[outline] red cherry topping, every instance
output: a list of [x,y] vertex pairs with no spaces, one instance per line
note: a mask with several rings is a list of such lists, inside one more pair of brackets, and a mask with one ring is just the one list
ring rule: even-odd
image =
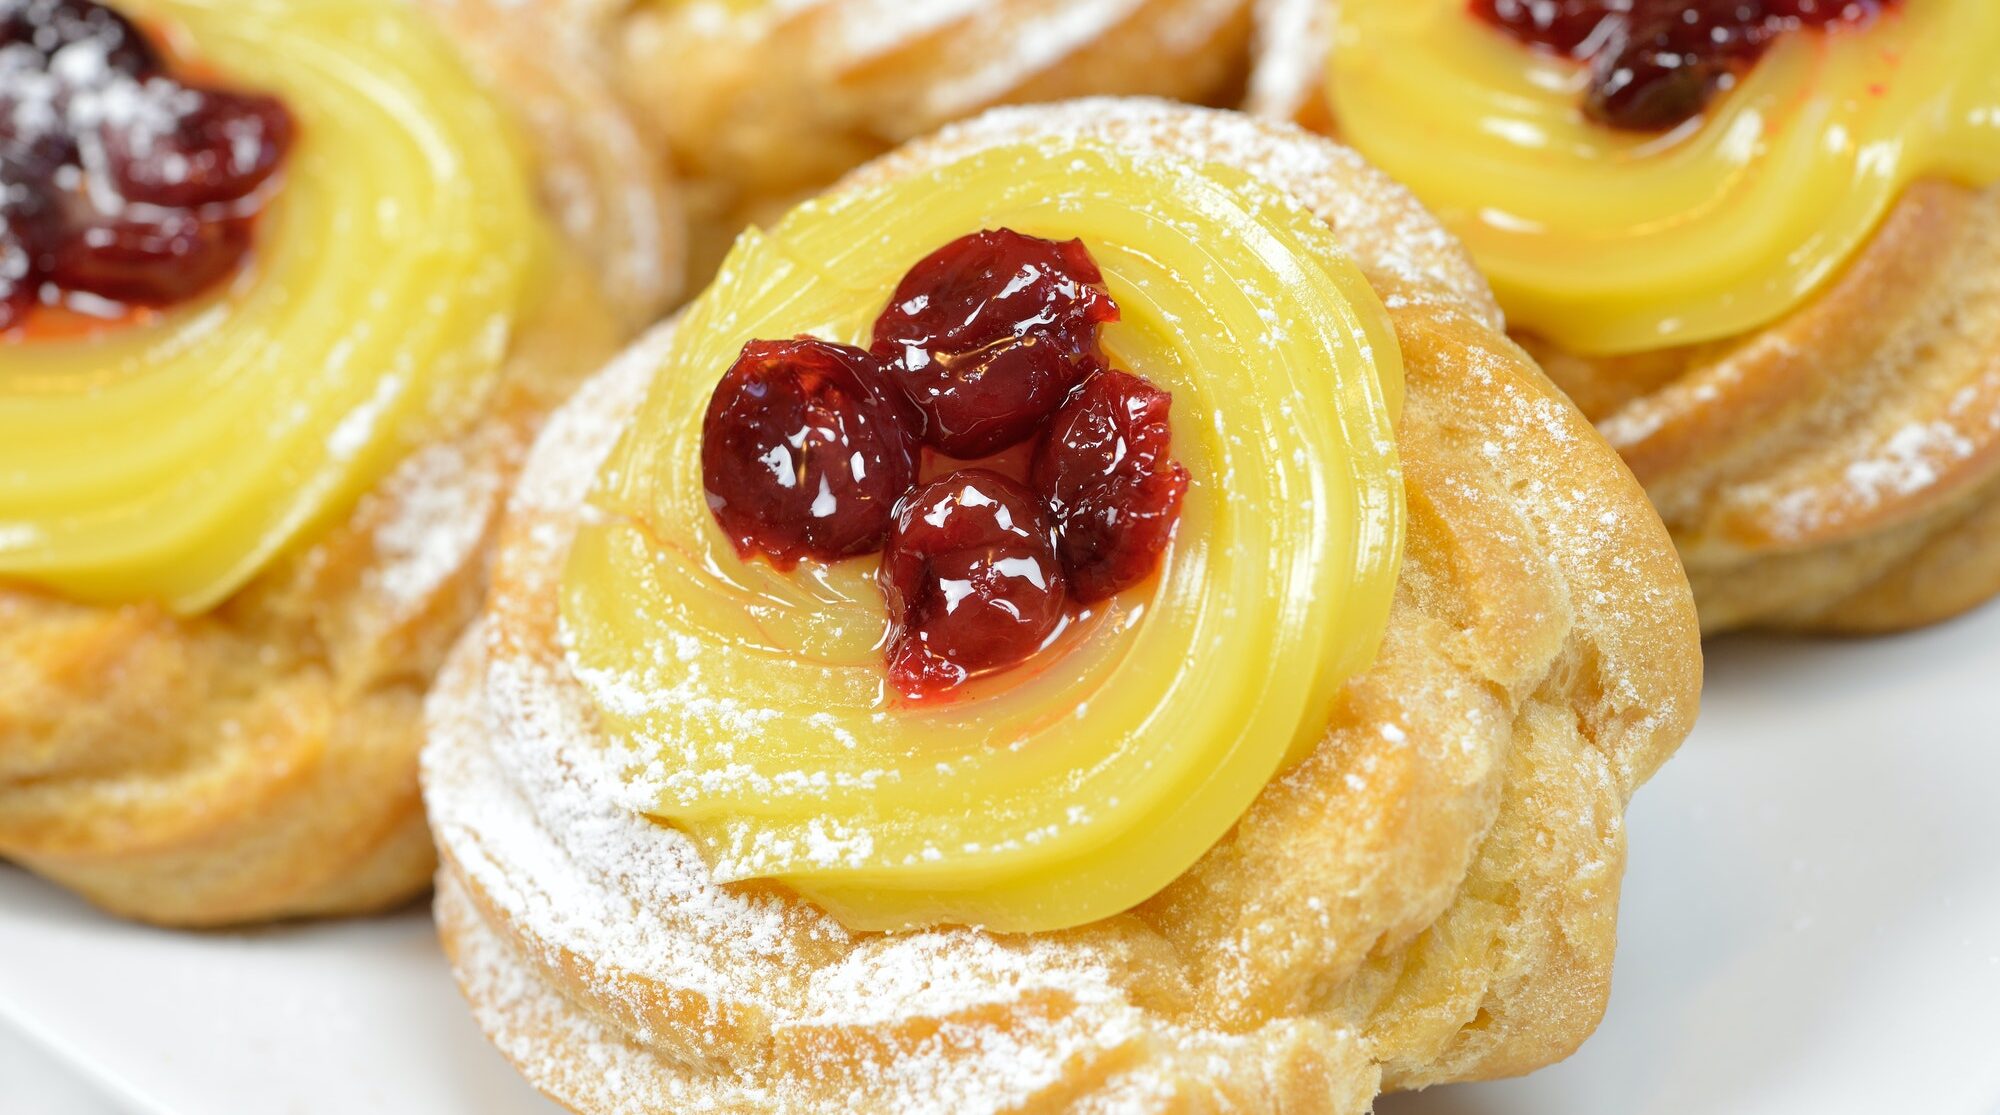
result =
[[[975,675],[1016,665],[1044,647],[1063,624],[1071,606],[1106,598],[1151,576],[1172,534],[1190,478],[1171,458],[1170,397],[1136,375],[1105,369],[1096,331],[1119,312],[1083,244],[1036,239],[1003,229],[963,237],[922,260],[906,275],[877,323],[872,352],[807,338],[748,343],[709,399],[701,450],[709,506],[745,558],[760,552],[784,568],[807,556],[826,561],[882,550],[878,579],[894,623],[887,664],[893,688],[913,700],[939,696]],[[961,459],[987,456],[1038,438],[1031,461],[1001,458],[917,485],[922,443]]]
[[103,313],[65,294],[86,294],[110,303],[114,319],[120,306],[167,306],[199,295],[235,271],[251,248],[250,228],[265,200],[259,189],[273,178],[291,146],[296,125],[286,108],[274,98],[186,84],[167,72],[163,56],[133,22],[93,0],[0,0],[0,199],[6,206],[0,237],[0,331],[22,325],[42,301],[57,301]]
[[1169,395],[1130,373],[1105,369],[1092,375],[1056,414],[1033,462],[1032,485],[1046,499],[1061,533],[1060,552],[1074,598],[1086,604],[1112,595],[1151,576],[1172,534],[1189,481],[1185,468],[1170,459]]
[[979,232],[954,241],[919,262],[905,276],[874,326],[873,351],[891,366],[901,388],[924,417],[923,441],[944,453],[964,460],[986,456],[1031,438],[1098,357],[1097,327],[1117,318],[1117,307],[1100,288],[1101,274],[1080,241],[1055,242],[1003,229]]
[[161,57],[134,24],[111,8],[88,0],[0,0],[0,48],[19,45],[31,48],[47,60],[66,47],[80,43],[98,51],[111,69],[130,77],[145,77],[161,70]]
[[1700,114],[1713,98],[1733,85],[1782,35],[1803,28],[1870,21],[1897,0],[1471,0],[1475,15],[1522,41],[1589,62],[1592,77],[1583,108],[1593,120],[1626,131],[1666,130]]
[[1017,664],[1035,653],[1059,627],[1065,615],[1065,582],[1056,553],[1055,529],[1039,498],[1022,483],[990,470],[965,468],[913,490],[900,504],[878,575],[896,628],[889,653],[889,678],[901,694],[921,698],[955,687],[972,675]]
[[280,102],[268,96],[205,89],[184,91],[188,106],[170,119],[162,133],[152,134],[137,126],[111,130],[104,141],[113,182],[124,199],[158,206],[192,208],[239,200],[253,192],[274,174],[290,147],[294,130],[291,116]]
[[805,338],[792,341],[751,341],[712,394],[703,428],[702,461],[709,506],[744,556],[759,551],[786,568],[805,555],[828,561],[878,550],[888,534],[897,501],[916,479],[917,451],[902,404],[879,361],[862,349]]
[[41,275],[46,269],[49,257],[61,233],[61,221],[53,193],[46,183],[31,176],[14,174],[12,164],[0,154],[0,331],[9,328],[26,315],[36,302]]
[[249,248],[249,225],[243,221],[203,221],[189,214],[171,212],[158,220],[130,219],[72,227],[56,250],[46,277],[61,287],[130,305],[166,306],[194,297],[229,275]]

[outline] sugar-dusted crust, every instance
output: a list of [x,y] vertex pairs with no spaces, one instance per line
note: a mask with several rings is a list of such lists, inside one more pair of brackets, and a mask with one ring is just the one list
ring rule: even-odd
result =
[[[1618,358],[1583,357],[1531,336],[1520,340],[1620,451],[1649,492],[1680,548],[1707,631],[1751,627],[1865,633],[1919,626],[1952,617],[2000,594],[2000,186],[1979,190],[1932,180],[1917,184],[1899,201],[1868,246],[1834,283],[1784,320],[1754,333],[1713,343]],[[1338,135],[1325,92],[1325,72],[1332,50],[1333,0],[1260,0],[1250,111]]]
[[1627,797],[1679,743],[1695,716],[1701,662],[1692,602],[1664,529],[1615,455],[1502,332],[1489,295],[1456,246],[1409,197],[1342,148],[1288,127],[1151,102],[1099,102],[996,112],[862,169],[854,182],[905,174],[982,145],[1028,137],[1090,135],[1143,155],[1169,153],[1231,163],[1266,179],[1333,223],[1391,310],[1408,366],[1409,398],[1399,434],[1411,511],[1410,546],[1381,660],[1348,688],[1320,748],[1264,791],[1233,831],[1166,891],[1126,914],[1063,933],[1004,936],[961,928],[888,935],[855,934],[776,886],[716,885],[684,835],[640,816],[558,644],[556,583],[593,474],[657,368],[673,324],[644,339],[559,412],[532,454],[501,532],[492,597],[480,628],[457,649],[432,698],[423,783],[443,857],[437,910],[446,946],[480,1023],[534,1084],[579,1112],[1363,1112],[1378,1090],[1523,1072],[1566,1055],[1596,1024],[1608,989]]
[[1327,67],[1333,48],[1334,0],[1256,0],[1253,12],[1252,65],[1243,110],[1263,118],[1292,121],[1320,134],[1332,134],[1330,111],[1325,91]]
[[[674,293],[680,281],[678,230],[656,157],[603,93],[565,78],[571,67],[542,47],[466,28],[456,36],[527,123],[552,211],[593,273],[557,283],[548,305],[520,326],[490,403],[471,425],[416,450],[327,535],[275,565],[211,613],[179,619],[151,606],[94,607],[0,586],[0,853],[70,887],[109,910],[150,921],[197,926],[367,910],[406,901],[425,889],[435,863],[415,778],[423,695],[447,648],[475,612],[483,589],[483,555],[510,479],[544,415]],[[540,126],[574,112],[589,122],[572,131]]]
[[1909,189],[1860,256],[1827,289],[1782,321],[1744,338],[1622,359],[1588,359],[1527,342],[1635,469],[1676,537],[1695,588],[1705,628],[1755,626],[1866,632],[1909,627],[1948,618],[2000,594],[2000,186],[1981,190],[1931,181]]
[[1234,103],[1247,70],[1251,0],[771,0],[640,0],[447,0],[499,21],[531,17],[584,41],[637,116],[669,152],[690,194],[696,274],[707,274],[743,224],[768,217],[892,146],[997,104],[1037,102],[1087,95],[1150,95],[1203,104]]

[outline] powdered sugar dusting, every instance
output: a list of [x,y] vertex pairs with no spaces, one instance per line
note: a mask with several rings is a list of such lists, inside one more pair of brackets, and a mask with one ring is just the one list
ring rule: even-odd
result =
[[[111,41],[93,35],[67,44],[45,59],[41,51],[26,42],[0,46],[0,111],[7,114],[9,140],[29,152],[42,142],[64,136],[77,137],[85,167],[101,173],[105,163],[102,135],[115,130],[127,139],[135,155],[149,154],[202,104],[202,94],[164,76],[136,77],[113,65]],[[92,200],[115,206],[117,197],[100,192]]]
[[372,589],[391,602],[397,615],[434,597],[446,581],[474,559],[501,502],[505,471],[490,461],[473,458],[478,447],[457,442],[438,442],[418,449],[382,485],[381,492],[395,513],[375,528],[373,538],[376,560],[367,573]]
[[1804,546],[1829,537],[1839,538],[1869,523],[1906,521],[1911,509],[1931,506],[1938,493],[1986,474],[2000,435],[2000,371],[1987,371],[1957,385],[1948,395],[1936,390],[1923,394],[1911,393],[1900,414],[1869,414],[1835,439],[1822,437],[1771,474],[1733,485],[1726,493],[1729,506],[1762,508],[1757,518],[1776,545]]
[[1244,169],[1327,220],[1388,304],[1436,303],[1441,296],[1484,323],[1500,328],[1503,319],[1489,287],[1458,242],[1407,191],[1370,167],[1356,152],[1291,125],[1145,99],[1092,98],[1056,105],[997,109],[968,122],[941,130],[934,140],[889,156],[856,174],[891,174],[908,159],[929,157],[930,150],[969,151],[1020,140],[1025,131],[1050,148],[1062,149],[1084,139],[1134,153],[1164,150],[1197,153],[1203,159]]
[[1786,490],[1772,491],[1769,483],[1749,489],[1762,500],[1768,500],[1776,533],[1781,539],[1811,539],[1838,522],[1929,491],[1959,464],[1973,457],[1980,445],[1949,422],[1916,420],[1896,428],[1869,454],[1847,462],[1841,471],[1839,486],[1830,491],[1824,484],[1810,483]]
[[1287,120],[1298,118],[1307,103],[1318,94],[1331,44],[1331,6],[1321,0],[1258,0],[1255,10],[1256,23],[1255,60],[1244,110],[1259,117]]

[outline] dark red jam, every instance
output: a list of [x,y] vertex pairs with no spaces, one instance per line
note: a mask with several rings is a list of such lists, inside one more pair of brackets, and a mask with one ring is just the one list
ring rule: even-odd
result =
[[[869,351],[815,340],[751,341],[717,386],[704,419],[702,459],[709,506],[740,552],[788,567],[804,556],[826,561],[880,551],[879,581],[895,625],[887,652],[890,681],[906,698],[936,697],[975,676],[1017,665],[1044,648],[1078,609],[1142,582],[1155,572],[1177,521],[1189,474],[1171,458],[1170,396],[1138,376],[1109,368],[1097,331],[1119,315],[1094,262],[1080,241],[1054,242],[1000,229],[965,236],[920,261],[903,279],[875,326]],[[1012,452],[1013,467],[997,459],[966,469],[953,464]],[[946,474],[920,485],[926,463]]]
[[1625,131],[1667,130],[1701,114],[1715,97],[1732,87],[1782,35],[1803,29],[1869,22],[1897,0],[1471,0],[1475,15],[1525,43],[1573,57],[1591,67],[1583,110],[1593,120]]
[[111,9],[87,0],[0,0],[0,332],[23,324],[38,307],[65,307],[116,320],[135,307],[168,307],[201,294],[234,272],[252,247],[251,228],[294,139],[294,118],[275,98],[226,90],[173,75],[161,53],[134,24]]

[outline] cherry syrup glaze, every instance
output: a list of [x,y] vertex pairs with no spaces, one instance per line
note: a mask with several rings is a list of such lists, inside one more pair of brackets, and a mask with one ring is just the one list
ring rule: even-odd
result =
[[705,418],[702,457],[708,504],[742,554],[761,553],[785,569],[806,555],[827,562],[879,550],[889,533],[896,505],[916,480],[919,448],[908,430],[914,424],[881,363],[865,350],[802,337],[796,341],[750,341],[712,395]]
[[[1150,577],[1172,536],[1189,476],[1171,457],[1170,396],[1136,375],[1108,369],[1097,330],[1119,314],[1082,242],[1054,242],[999,228],[960,238],[919,262],[898,285],[866,351],[810,339],[749,343],[712,395],[703,428],[702,463],[710,507],[743,556],[762,554],[783,568],[807,555],[825,561],[881,550],[878,579],[895,626],[887,649],[890,682],[905,698],[935,698],[976,675],[1015,666],[1043,648],[1077,607],[1100,600]],[[1020,448],[1020,477],[989,467],[964,467],[917,485],[926,459],[966,461]]]
[[923,443],[959,460],[981,458],[1032,437],[1090,369],[1097,347],[1097,326],[1117,319],[1118,309],[1101,287],[1102,275],[1080,241],[1055,242],[1003,229],[979,232],[950,243],[919,262],[906,275],[873,326],[873,351],[892,367],[902,389],[924,417]]
[[196,296],[231,275],[251,248],[252,225],[295,137],[294,118],[277,99],[180,80],[169,72],[161,54],[132,22],[92,0],[0,0],[0,332],[21,324],[38,305],[70,303],[79,294],[123,306],[166,307]]
[[1066,614],[1066,582],[1057,551],[1057,531],[1042,500],[1022,482],[986,469],[970,468],[952,472],[912,491],[901,503],[883,554],[879,580],[897,629],[888,653],[891,684],[906,695],[933,693],[957,686],[976,673],[1011,666],[1031,656],[1057,631]]
[[1587,62],[1591,71],[1583,109],[1592,120],[1623,130],[1659,132],[1699,115],[1716,96],[1733,86],[1782,35],[1801,29],[1870,21],[1897,0],[1471,0],[1475,15],[1518,39]]

